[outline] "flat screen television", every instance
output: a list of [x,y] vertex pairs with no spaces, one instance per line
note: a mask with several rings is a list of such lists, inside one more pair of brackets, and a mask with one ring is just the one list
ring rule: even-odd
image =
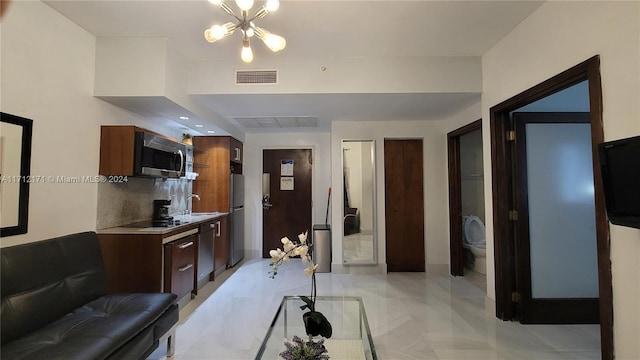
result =
[[640,136],[628,138],[599,144],[599,153],[607,212],[610,221],[614,224],[632,227],[640,229]]

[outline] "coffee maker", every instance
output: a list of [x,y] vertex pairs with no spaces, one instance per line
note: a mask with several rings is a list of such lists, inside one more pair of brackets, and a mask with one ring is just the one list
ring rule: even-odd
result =
[[159,200],[153,200],[153,209],[152,226],[157,227],[167,227],[173,225],[173,217],[169,215],[169,207],[171,204],[171,200],[166,200],[163,199]]

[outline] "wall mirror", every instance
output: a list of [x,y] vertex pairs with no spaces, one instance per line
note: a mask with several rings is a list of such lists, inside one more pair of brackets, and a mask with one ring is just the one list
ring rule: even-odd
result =
[[0,206],[1,222],[0,237],[27,233],[29,194],[29,184],[32,180],[30,174],[32,127],[32,120],[0,112]]
[[344,265],[377,264],[376,252],[375,215],[375,177],[374,140],[342,140],[343,190],[343,261]]

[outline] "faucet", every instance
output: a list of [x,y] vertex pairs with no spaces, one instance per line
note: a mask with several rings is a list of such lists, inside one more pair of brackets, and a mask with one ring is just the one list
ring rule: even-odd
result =
[[185,210],[186,214],[191,214],[192,211],[191,210],[192,206],[189,206],[193,203],[192,202],[188,200],[192,200],[190,199],[195,198],[198,200],[200,200],[200,199],[199,195],[195,194],[192,194],[188,196],[186,200],[187,202],[187,209]]

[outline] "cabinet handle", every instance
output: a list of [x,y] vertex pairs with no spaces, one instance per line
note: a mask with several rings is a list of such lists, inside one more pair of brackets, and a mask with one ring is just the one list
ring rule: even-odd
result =
[[189,247],[193,245],[194,243],[195,242],[192,241],[179,245],[178,246],[179,249],[184,249]]
[[184,266],[183,266],[178,269],[179,272],[183,272],[193,267],[193,264],[188,264]]
[[240,152],[240,148],[234,148],[235,152],[235,159],[233,160],[240,161],[241,159]]
[[221,235],[221,230],[220,221],[217,221],[216,224],[216,237],[220,237]]
[[216,224],[215,223],[211,223],[210,226],[210,228],[215,229],[216,228]]

